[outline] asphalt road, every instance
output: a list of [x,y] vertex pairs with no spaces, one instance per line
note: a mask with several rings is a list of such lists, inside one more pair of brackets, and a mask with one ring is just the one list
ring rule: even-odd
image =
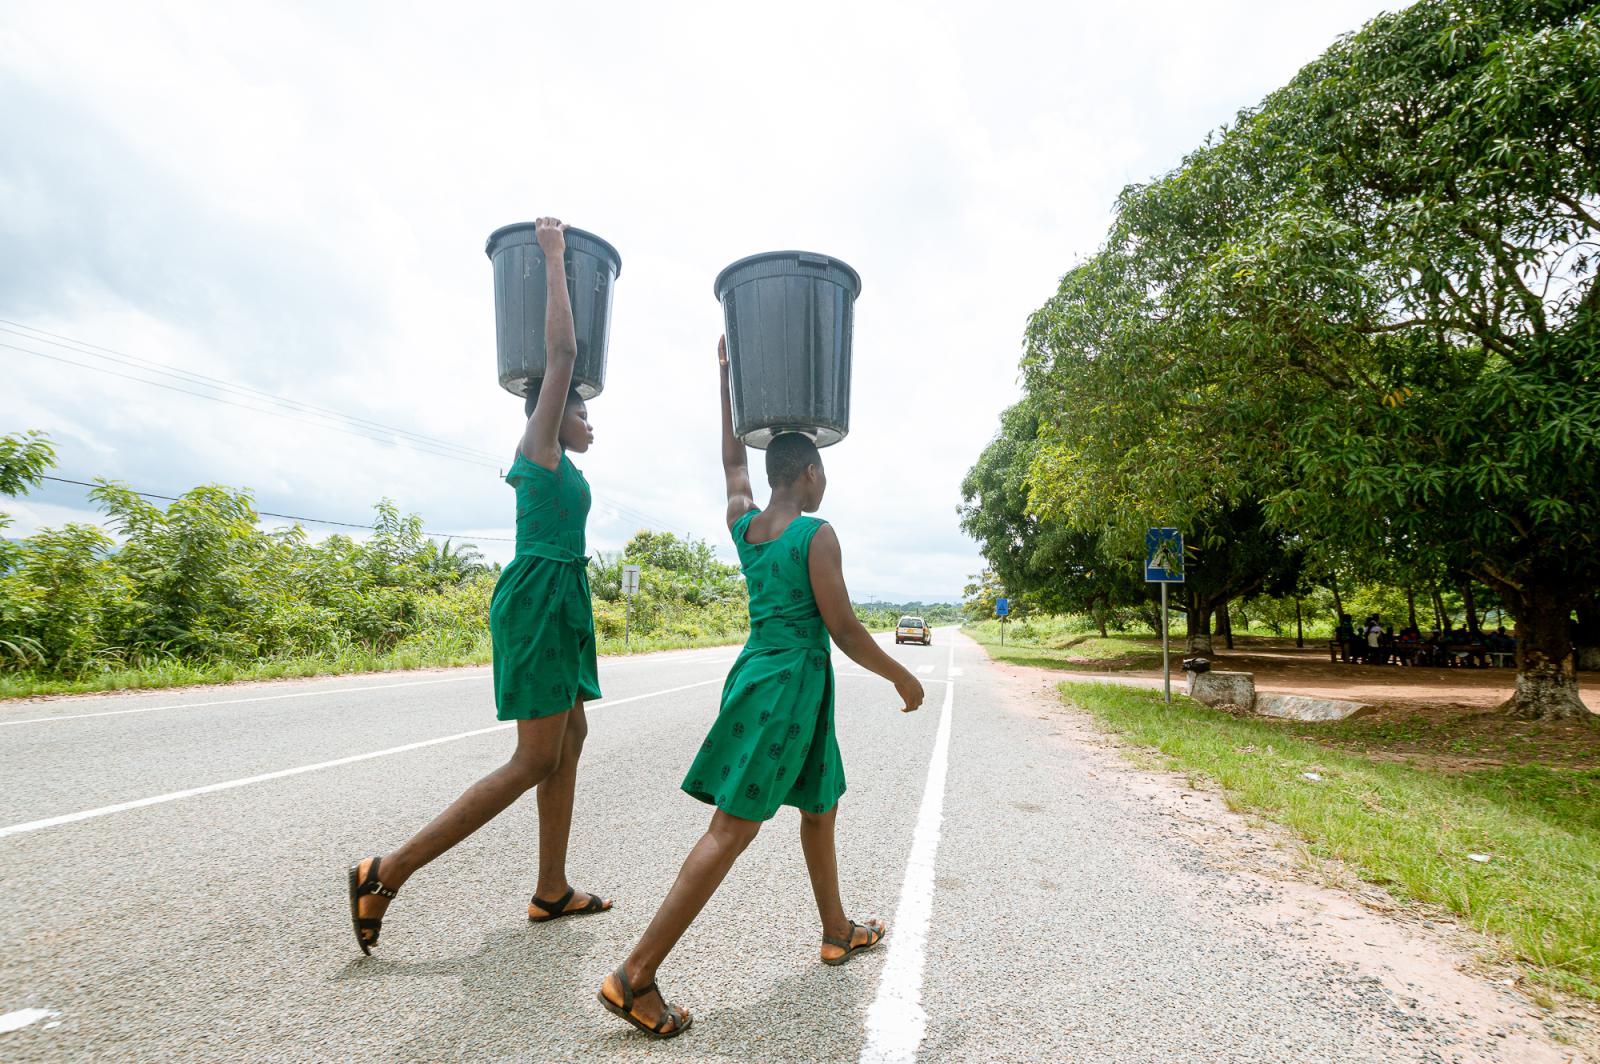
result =
[[1050,721],[1023,709],[975,644],[941,629],[933,647],[891,647],[927,684],[925,709],[903,716],[888,685],[839,657],[839,729],[849,785],[839,819],[841,877],[849,911],[896,920],[885,948],[835,970],[817,963],[818,933],[791,809],[761,833],[660,975],[669,997],[695,1011],[696,1027],[675,1042],[650,1043],[599,1009],[593,991],[642,930],[709,815],[676,787],[713,714],[732,647],[606,661],[580,780],[570,867],[575,883],[616,899],[613,913],[533,927],[524,919],[534,860],[535,814],[531,796],[409,882],[387,917],[379,956],[363,959],[352,940],[343,891],[349,861],[394,846],[510,752],[512,732],[495,727],[487,670],[384,675],[0,705],[0,1015],[38,1008],[50,1014],[0,1037],[0,1060],[284,1060],[1081,1061],[1370,1061],[1455,1059],[1459,1048],[1356,974],[1234,915],[1211,885],[1223,873],[1153,822],[1144,804],[1050,736]]

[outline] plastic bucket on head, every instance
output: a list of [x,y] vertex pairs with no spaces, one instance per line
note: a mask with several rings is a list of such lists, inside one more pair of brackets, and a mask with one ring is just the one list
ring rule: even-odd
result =
[[[484,250],[493,263],[499,384],[518,397],[535,393],[545,371],[546,355],[544,332],[546,301],[545,257],[535,235],[535,223],[527,222],[500,227],[489,236]],[[620,256],[608,242],[582,229],[566,229],[565,269],[577,343],[573,382],[582,398],[591,399],[604,389],[612,291],[620,270]]]
[[750,446],[764,449],[775,435],[793,430],[807,434],[821,447],[836,443],[848,434],[853,307],[861,285],[858,273],[838,258],[801,251],[777,251],[750,256],[734,262],[718,275],[713,290],[722,304],[729,357],[731,401],[735,434]]

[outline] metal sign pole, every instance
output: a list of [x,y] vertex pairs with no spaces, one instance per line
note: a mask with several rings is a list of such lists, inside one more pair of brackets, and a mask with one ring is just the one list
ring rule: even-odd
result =
[[1169,601],[1168,583],[1184,583],[1184,545],[1181,531],[1175,528],[1153,528],[1147,530],[1144,575],[1145,582],[1158,582],[1161,588],[1161,626],[1164,696],[1166,704],[1171,705],[1170,632]]
[[1164,686],[1166,704],[1171,705],[1171,682],[1169,646],[1168,583],[1161,582],[1161,596]]
[[629,648],[631,624],[631,606],[632,598],[639,592],[640,566],[636,565],[623,565],[621,572],[621,589],[625,599],[625,619],[624,638],[625,650]]

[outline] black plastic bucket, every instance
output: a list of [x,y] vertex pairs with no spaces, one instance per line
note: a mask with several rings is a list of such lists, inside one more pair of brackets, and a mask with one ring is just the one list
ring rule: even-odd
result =
[[723,307],[730,366],[730,389],[735,433],[749,445],[764,449],[773,437],[785,431],[799,431],[812,437],[819,447],[836,443],[848,434],[853,307],[860,290],[860,277],[848,264],[826,255],[797,251],[780,251],[755,255],[738,260],[720,272],[713,288]]
[[[500,227],[489,236],[484,250],[493,263],[499,382],[504,389],[520,397],[535,393],[545,369],[544,323],[546,308],[545,258],[535,236],[535,223],[527,222]],[[599,394],[604,388],[612,291],[620,270],[620,256],[608,242],[581,229],[567,228],[565,265],[578,349],[572,382],[586,400]]]

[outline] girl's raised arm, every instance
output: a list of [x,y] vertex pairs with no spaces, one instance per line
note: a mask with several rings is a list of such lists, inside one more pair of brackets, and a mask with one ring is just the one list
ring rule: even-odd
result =
[[565,224],[552,217],[540,217],[535,224],[536,237],[544,254],[547,289],[544,333],[545,343],[545,370],[534,409],[527,422],[520,446],[521,453],[535,464],[554,470],[561,461],[561,450],[558,439],[575,365],[577,346],[571,305],[566,283],[565,262]]
[[732,423],[729,364],[725,336],[719,339],[718,354],[720,373],[721,420],[722,432],[722,459],[725,476],[727,499],[726,523],[730,528],[746,513],[755,507],[748,467],[747,449],[743,442],[735,436]]

